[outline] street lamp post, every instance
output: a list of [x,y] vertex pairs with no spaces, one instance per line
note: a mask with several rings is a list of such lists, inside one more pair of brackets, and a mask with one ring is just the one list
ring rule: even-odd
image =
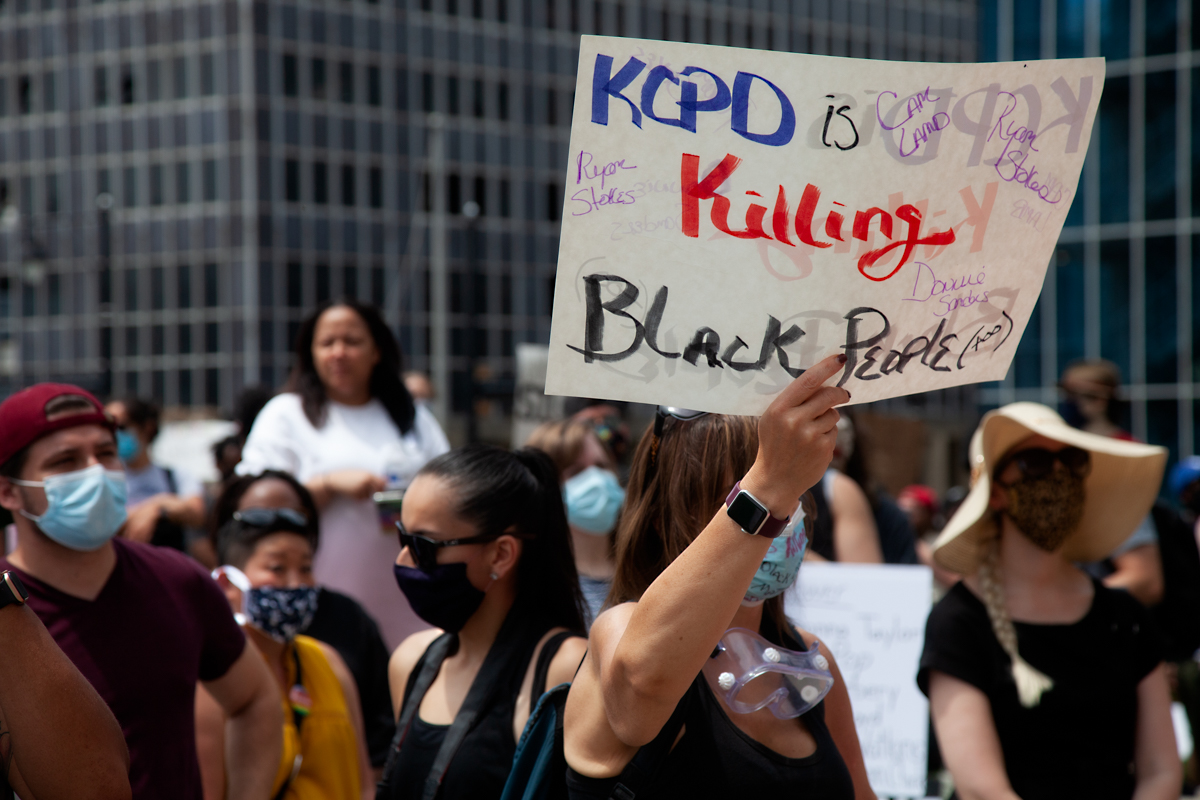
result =
[[466,233],[467,274],[465,284],[466,301],[464,307],[467,313],[466,338],[465,349],[467,360],[467,378],[466,382],[467,402],[467,439],[470,444],[478,441],[478,424],[476,404],[477,390],[476,370],[478,353],[476,343],[479,328],[478,315],[484,310],[477,307],[476,301],[478,286],[477,228],[481,209],[476,201],[467,201],[462,207],[462,213],[467,222]]
[[98,218],[99,286],[100,350],[102,372],[101,396],[111,396],[114,385],[113,354],[111,245],[110,211],[114,203],[113,195],[104,191],[95,198]]

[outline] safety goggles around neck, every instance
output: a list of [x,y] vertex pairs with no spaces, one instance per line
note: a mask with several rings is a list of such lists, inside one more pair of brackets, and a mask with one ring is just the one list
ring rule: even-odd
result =
[[702,671],[713,693],[723,698],[734,713],[746,714],[767,708],[780,720],[797,717],[810,710],[828,694],[834,682],[829,663],[816,642],[807,651],[793,651],[771,642],[755,632],[744,628],[731,628],[724,633]]
[[407,547],[417,567],[426,573],[432,570],[438,565],[437,554],[439,549],[453,546],[490,543],[505,535],[520,539],[530,538],[524,534],[503,532],[495,533],[487,533],[455,539],[439,540],[416,534],[409,533],[404,527],[402,522],[396,521],[396,526],[400,545],[402,549]]

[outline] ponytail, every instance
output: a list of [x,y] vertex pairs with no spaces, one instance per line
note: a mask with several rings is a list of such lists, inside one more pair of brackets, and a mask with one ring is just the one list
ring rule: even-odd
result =
[[488,445],[470,445],[451,451],[428,462],[419,474],[439,477],[448,482],[458,494],[457,515],[477,526],[481,533],[514,532],[522,535],[522,550],[517,569],[517,604],[522,614],[540,621],[548,627],[564,627],[574,631],[584,631],[584,603],[574,562],[569,529],[556,467],[547,455],[533,448],[524,448],[515,452]]
[[985,557],[979,568],[978,575],[986,609],[996,638],[1011,660],[1011,670],[1017,689],[1020,702],[1026,709],[1039,705],[1042,694],[1053,687],[1053,681],[1022,658],[1019,653],[1016,631],[1007,608],[999,567],[999,536],[988,542]]

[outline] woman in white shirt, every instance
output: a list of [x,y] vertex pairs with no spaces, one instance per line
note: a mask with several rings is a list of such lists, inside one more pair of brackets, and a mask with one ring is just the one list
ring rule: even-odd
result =
[[402,382],[402,355],[394,337],[375,307],[345,300],[323,306],[303,322],[296,340],[297,361],[284,392],[270,401],[258,415],[249,434],[238,474],[256,474],[271,468],[291,472],[311,491],[319,507],[322,547],[315,558],[314,573],[319,583],[354,597],[374,616],[389,647],[395,648],[407,635],[424,627],[395,587],[391,566],[399,552],[394,528],[385,529],[371,496],[384,488],[403,488],[428,460],[450,449],[436,418],[422,405],[415,404]]

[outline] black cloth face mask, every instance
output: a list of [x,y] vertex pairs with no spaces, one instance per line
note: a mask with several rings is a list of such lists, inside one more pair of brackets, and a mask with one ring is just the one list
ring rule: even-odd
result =
[[451,633],[458,633],[483,602],[485,593],[474,586],[467,576],[467,562],[455,562],[444,564],[439,564],[427,571],[413,567],[393,565],[396,582],[418,617],[430,624]]

